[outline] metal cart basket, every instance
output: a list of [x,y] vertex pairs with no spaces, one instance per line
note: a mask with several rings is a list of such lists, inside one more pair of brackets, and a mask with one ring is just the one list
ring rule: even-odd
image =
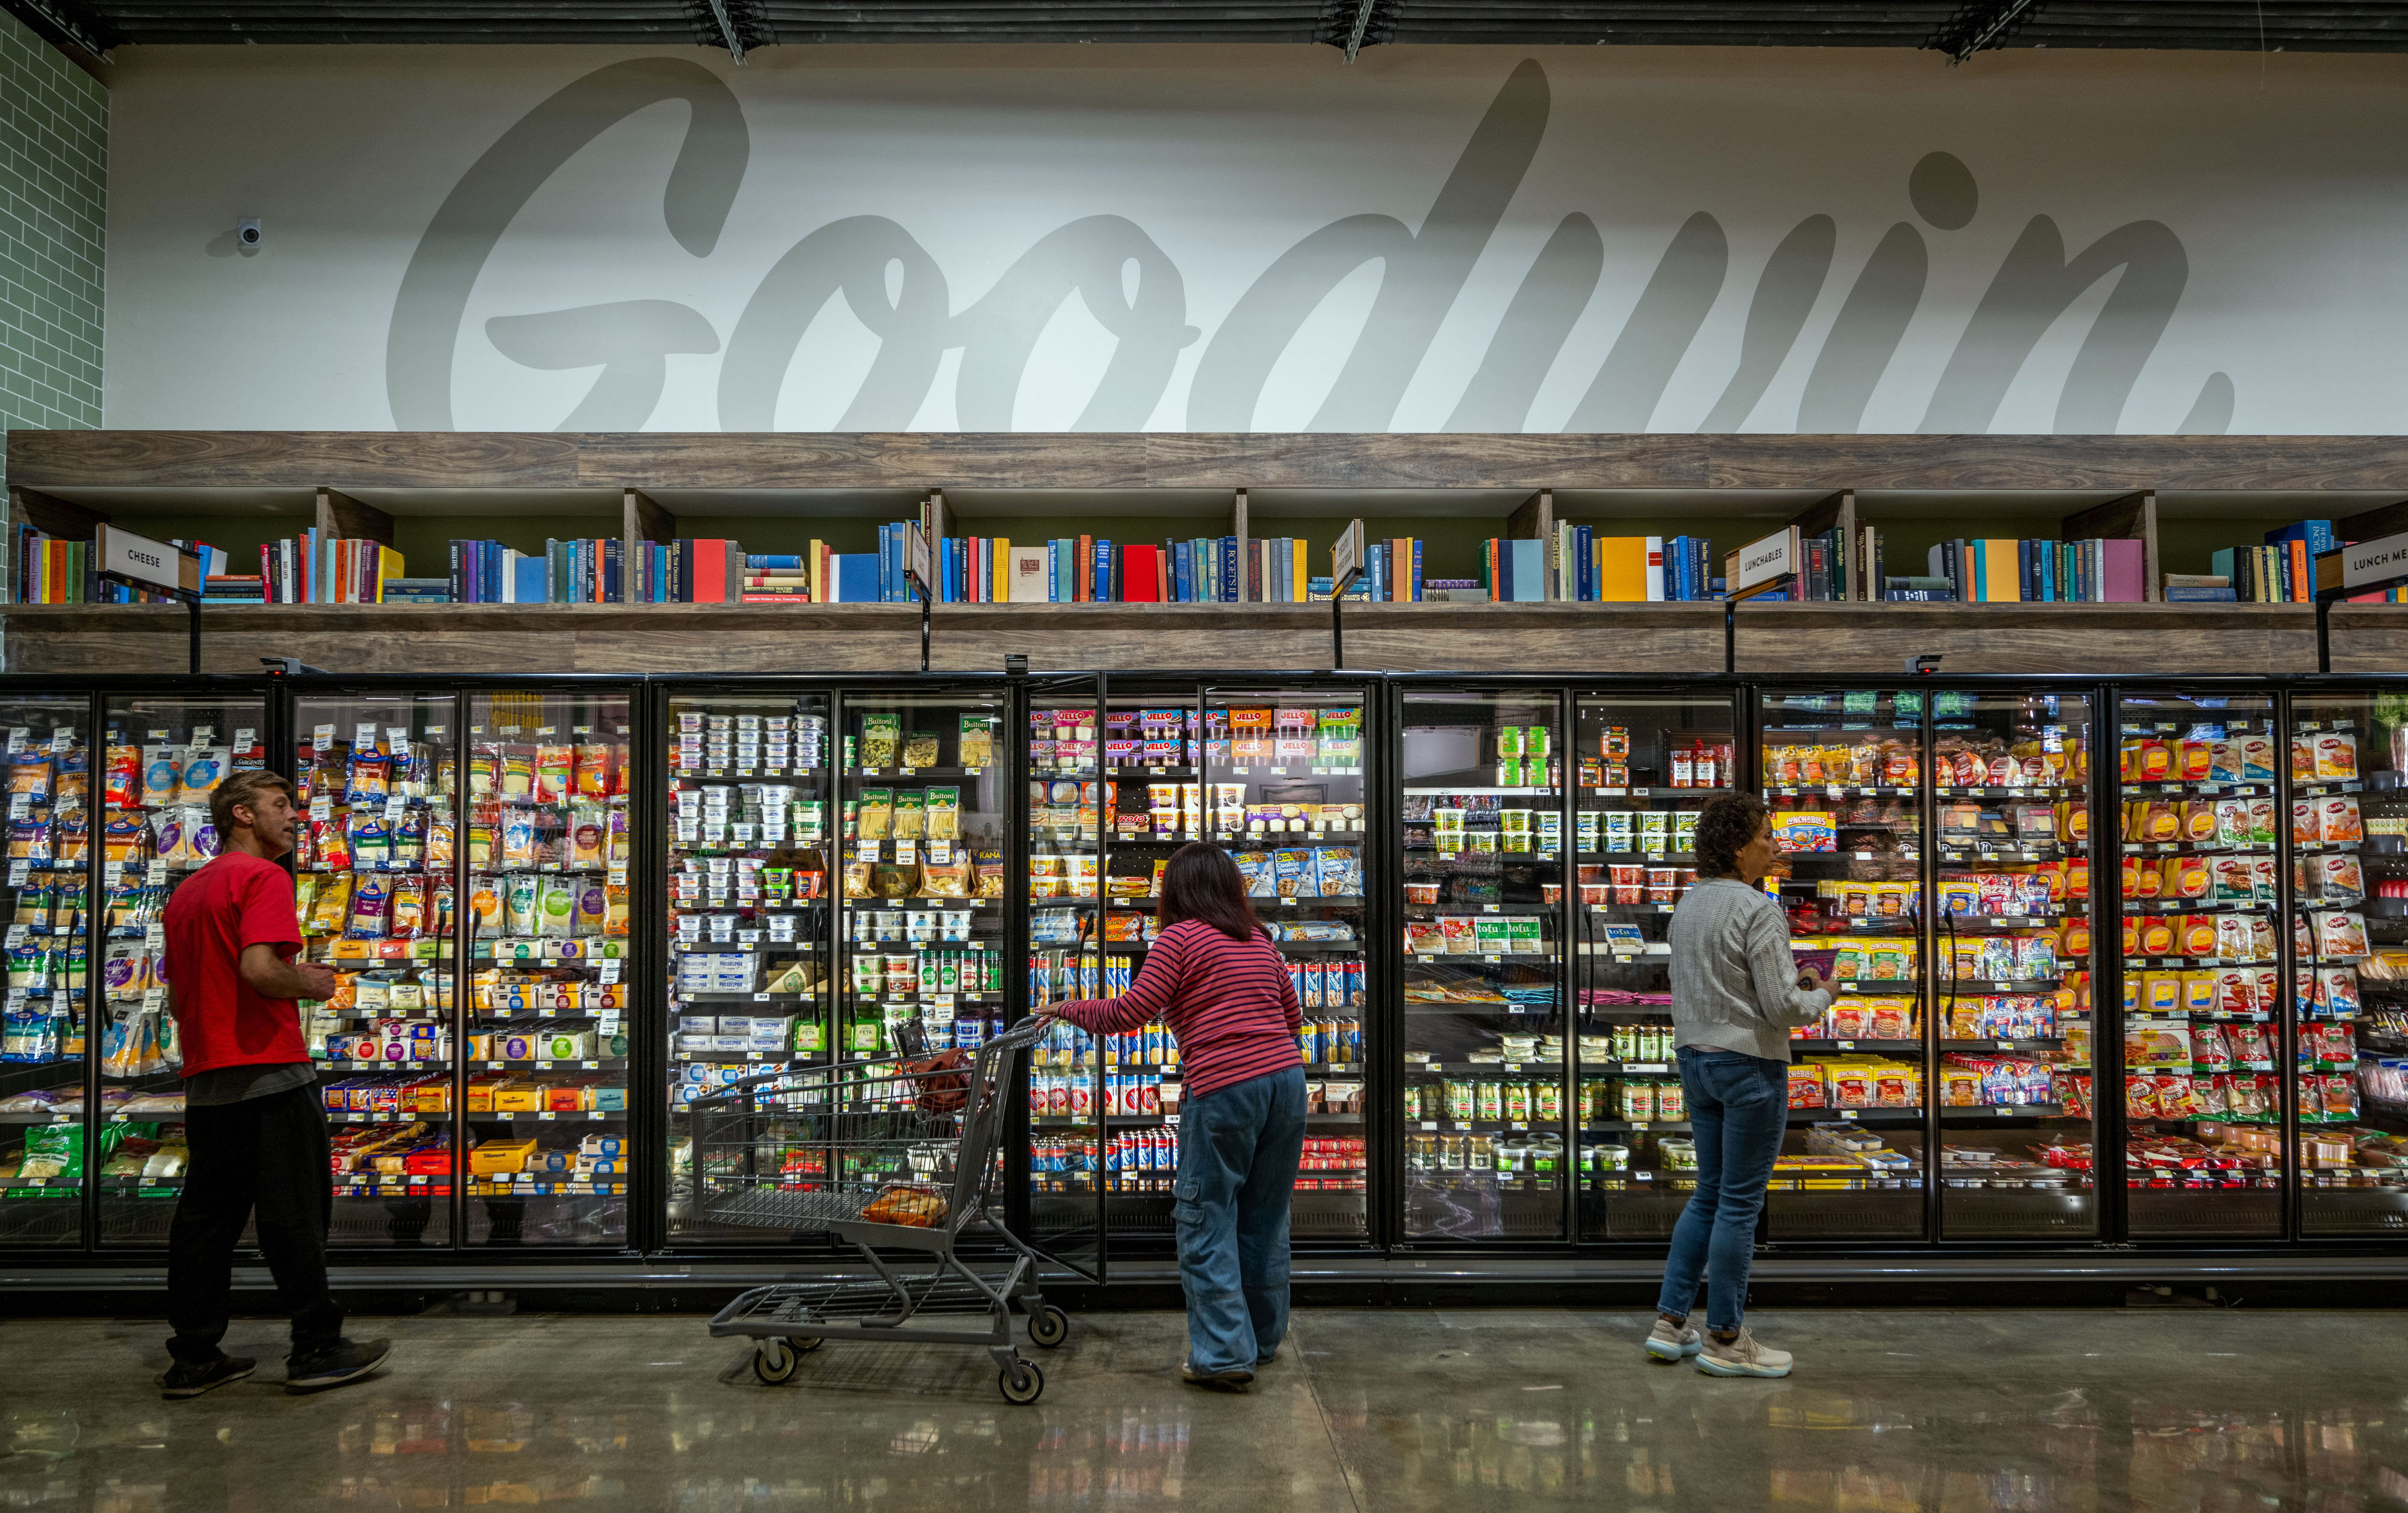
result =
[[[1013,1347],[1013,1306],[1025,1310],[1029,1343],[1051,1349],[1068,1337],[1068,1317],[1043,1298],[1039,1280],[1039,1255],[1002,1224],[989,1206],[1001,1163],[1000,1134],[1015,1066],[1043,1027],[1033,1019],[988,1042],[957,1068],[912,1071],[896,1061],[859,1061],[747,1078],[694,1104],[695,1203],[713,1222],[797,1233],[822,1232],[858,1249],[877,1277],[854,1281],[773,1284],[749,1291],[724,1307],[709,1326],[712,1336],[754,1338],[754,1371],[764,1383],[783,1383],[797,1370],[800,1356],[831,1338],[985,1347],[998,1365],[1001,1393],[1011,1404],[1033,1404],[1043,1391],[1042,1372]],[[980,1276],[957,1255],[956,1241],[973,1224],[992,1232],[1011,1257],[1002,1276]],[[928,1264],[882,1257],[880,1250],[917,1252]]]

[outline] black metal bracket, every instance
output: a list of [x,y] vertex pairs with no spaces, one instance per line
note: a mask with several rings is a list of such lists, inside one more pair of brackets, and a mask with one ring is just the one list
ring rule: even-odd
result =
[[1332,671],[1342,669],[1345,665],[1342,636],[1342,607],[1344,596],[1341,592],[1332,595],[1332,636],[1333,640]]
[[930,658],[932,621],[932,609],[929,597],[924,592],[919,595],[921,611],[920,623],[920,671],[924,674],[930,672]]

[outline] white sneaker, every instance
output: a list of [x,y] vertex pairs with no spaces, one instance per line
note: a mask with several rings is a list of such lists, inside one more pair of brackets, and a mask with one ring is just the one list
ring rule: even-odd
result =
[[1656,1360],[1676,1363],[1684,1358],[1698,1355],[1701,1346],[1701,1335],[1698,1329],[1684,1324],[1676,1326],[1659,1315],[1645,1343],[1647,1354]]
[[1743,1326],[1732,1341],[1726,1343],[1706,1336],[1697,1357],[1697,1366],[1702,1373],[1722,1377],[1784,1377],[1791,1372],[1794,1357],[1789,1353],[1764,1346]]

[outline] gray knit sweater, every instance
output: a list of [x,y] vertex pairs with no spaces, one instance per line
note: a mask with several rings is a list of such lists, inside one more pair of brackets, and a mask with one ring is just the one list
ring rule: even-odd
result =
[[1790,1062],[1789,1028],[1815,1022],[1832,1000],[1829,992],[1799,990],[1784,914],[1770,895],[1733,878],[1701,878],[1678,903],[1670,926],[1671,995],[1676,1045],[1710,1045],[1784,1063]]

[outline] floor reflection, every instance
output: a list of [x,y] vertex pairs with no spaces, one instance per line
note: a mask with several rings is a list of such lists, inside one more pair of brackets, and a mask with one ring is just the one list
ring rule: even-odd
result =
[[1033,1410],[1005,1406],[978,1351],[829,1346],[784,1388],[758,1385],[738,1348],[705,1338],[700,1320],[422,1319],[377,1322],[401,1341],[393,1372],[366,1387],[304,1400],[282,1396],[272,1358],[256,1379],[191,1404],[161,1404],[149,1389],[155,1326],[53,1320],[0,1323],[0,1509],[251,1513],[312,1507],[444,1508],[570,1503],[718,1513],[768,1509],[1631,1509],[1638,1513],[1717,1513],[1752,1506],[1806,1513],[2374,1513],[2408,1503],[2408,1368],[2393,1359],[2389,1315],[1799,1314],[1784,1318],[1778,1343],[1799,1351],[1801,1374],[1784,1382],[1724,1382],[1641,1360],[1631,1316],[1541,1311],[1478,1314],[1401,1310],[1299,1316],[1294,1346],[1243,1398],[1198,1393],[1175,1382],[1181,1321],[1173,1315],[1090,1316],[1045,1363],[1049,1389]]

